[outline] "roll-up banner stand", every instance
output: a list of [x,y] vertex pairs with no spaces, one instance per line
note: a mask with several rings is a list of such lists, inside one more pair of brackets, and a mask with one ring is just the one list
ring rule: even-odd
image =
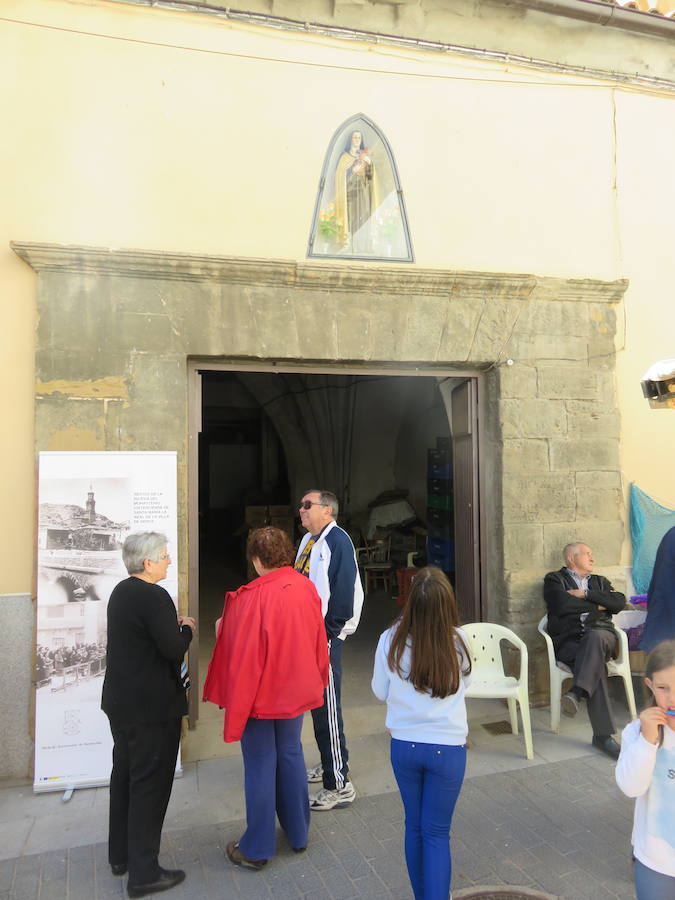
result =
[[[34,792],[67,791],[77,788],[108,785],[112,762],[112,740],[107,717],[100,707],[106,660],[107,603],[114,586],[127,576],[120,551],[127,534],[138,531],[158,531],[167,535],[172,564],[162,585],[177,604],[178,588],[177,515],[177,454],[173,452],[41,452],[39,462],[38,572],[37,576],[36,725]],[[182,772],[179,754],[177,773]]]

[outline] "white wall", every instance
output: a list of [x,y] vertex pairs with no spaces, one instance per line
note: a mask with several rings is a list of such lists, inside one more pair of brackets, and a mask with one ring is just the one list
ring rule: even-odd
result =
[[[0,593],[32,590],[35,496],[33,430],[35,277],[8,249],[11,239],[290,259],[303,259],[325,147],[338,124],[358,111],[372,118],[386,134],[395,153],[406,199],[417,266],[607,279],[630,278],[626,304],[628,337],[618,356],[624,473],[658,496],[675,501],[675,473],[670,461],[675,415],[650,411],[639,395],[639,376],[654,358],[674,354],[673,253],[673,184],[669,169],[675,138],[675,99],[667,92],[649,94],[564,74],[545,74],[512,65],[259,29],[212,18],[102,2],[79,5],[58,0],[8,0],[0,24],[0,74],[11,89],[0,94],[0,126],[11,139],[0,142],[0,281],[4,286],[0,308],[0,394],[7,436],[0,447],[0,465],[6,474],[0,493],[1,508],[12,511],[0,525],[0,541],[7,561],[0,571]],[[361,493],[393,479],[393,460],[386,459],[377,484],[354,486]],[[86,436],[72,432],[72,449],[87,449]],[[671,46],[654,41],[654,53],[665,58]]]
[[675,356],[675,182],[672,175],[672,148],[675,144],[675,97],[621,95],[617,102],[617,125],[621,136],[618,142],[618,208],[621,243],[621,269],[630,282],[625,304],[625,337],[617,357],[619,397],[622,414],[622,465],[626,487],[632,480],[665,505],[675,508],[675,413],[671,410],[653,410],[642,396],[640,380],[651,364],[660,359]]

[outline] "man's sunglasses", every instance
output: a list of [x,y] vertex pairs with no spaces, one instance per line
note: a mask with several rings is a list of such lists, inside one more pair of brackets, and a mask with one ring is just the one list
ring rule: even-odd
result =
[[322,506],[323,507],[327,507],[331,504],[320,503],[322,502],[305,500],[300,502],[299,509],[308,510],[314,505]]

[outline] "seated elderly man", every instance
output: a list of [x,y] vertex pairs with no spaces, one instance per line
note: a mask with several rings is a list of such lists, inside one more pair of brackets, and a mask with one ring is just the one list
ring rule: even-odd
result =
[[564,715],[575,716],[581,700],[586,700],[589,717],[593,730],[592,744],[613,758],[618,758],[620,748],[613,736],[615,730],[608,692],[606,662],[616,651],[618,638],[612,623],[612,614],[621,611],[625,605],[625,596],[614,590],[609,580],[602,576],[592,574],[594,562],[590,546],[580,542],[567,544],[563,551],[564,566],[558,571],[548,573],[544,580],[544,598],[548,613],[548,632],[552,639],[557,659],[570,667],[574,674],[574,685],[563,697],[560,705]]

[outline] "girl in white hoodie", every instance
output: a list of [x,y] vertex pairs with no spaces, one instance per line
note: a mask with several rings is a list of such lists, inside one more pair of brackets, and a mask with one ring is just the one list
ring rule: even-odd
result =
[[462,785],[466,762],[467,715],[464,694],[470,678],[471,662],[466,637],[458,627],[458,614],[452,587],[441,569],[427,567],[419,571],[413,580],[408,599],[399,619],[381,635],[376,652],[372,685],[374,695],[387,703],[386,725],[391,734],[391,761],[405,810],[405,856],[415,900],[448,900],[451,878],[449,836],[453,811]]
[[620,788],[627,796],[636,798],[632,838],[634,858],[634,875],[637,900],[675,900],[675,639],[659,643],[647,657],[645,683],[653,695],[653,705],[644,710],[637,719],[628,724],[622,734],[621,751],[616,769],[616,779]]

